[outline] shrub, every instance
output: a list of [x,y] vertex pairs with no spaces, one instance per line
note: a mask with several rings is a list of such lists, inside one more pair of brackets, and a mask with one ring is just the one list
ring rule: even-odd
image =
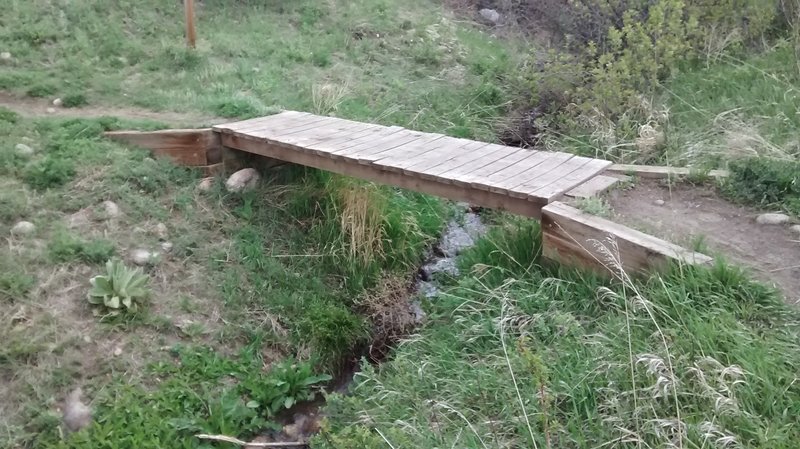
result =
[[1,121],[13,124],[18,122],[20,116],[15,112],[5,107],[0,107],[0,121]]
[[25,182],[32,187],[38,190],[45,190],[49,188],[62,186],[71,180],[75,175],[76,171],[73,163],[69,159],[47,155],[42,159],[31,164],[26,167],[22,176]]
[[106,264],[106,274],[93,277],[90,281],[92,286],[87,296],[89,304],[105,307],[111,315],[115,315],[123,311],[136,311],[141,303],[149,294],[147,287],[148,277],[139,269],[131,269],[127,267],[118,260],[109,260]]
[[81,93],[72,93],[64,96],[62,100],[63,106],[67,108],[74,108],[84,106],[88,104],[88,101],[85,95]]
[[57,86],[53,84],[49,83],[41,83],[32,86],[27,90],[27,95],[31,97],[40,98],[50,96],[55,94],[58,90]]
[[800,162],[770,159],[766,158],[750,158],[731,162],[729,166],[730,176],[724,183],[721,189],[724,194],[732,199],[761,206],[778,206],[800,217]]

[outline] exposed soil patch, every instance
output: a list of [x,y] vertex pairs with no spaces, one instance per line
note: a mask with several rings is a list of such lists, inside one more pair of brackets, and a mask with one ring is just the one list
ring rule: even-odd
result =
[[[193,128],[222,123],[230,120],[222,118],[199,114],[171,112],[163,111],[159,112],[133,107],[86,106],[77,108],[70,108],[54,107],[47,99],[41,99],[15,96],[7,92],[0,91],[0,107],[5,107],[25,117],[64,117],[87,118],[107,116],[139,120],[151,120]],[[48,108],[52,108],[56,112],[48,112]]]
[[669,189],[655,182],[647,181],[638,183],[633,189],[612,192],[609,196],[609,201],[615,213],[614,220],[664,239],[689,247],[699,239],[714,253],[723,255],[729,260],[750,269],[757,278],[777,286],[784,294],[788,303],[800,305],[800,236],[792,234],[788,227],[756,224],[756,219],[763,211],[736,205],[718,197],[713,188],[680,184]]

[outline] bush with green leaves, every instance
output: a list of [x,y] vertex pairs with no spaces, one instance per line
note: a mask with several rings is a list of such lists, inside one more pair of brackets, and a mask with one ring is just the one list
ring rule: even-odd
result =
[[24,168],[22,176],[26,183],[37,190],[45,190],[50,188],[59,187],[69,182],[74,177],[76,172],[74,163],[69,159],[62,157],[47,155],[44,158],[32,163]]
[[93,277],[90,281],[92,287],[88,293],[88,302],[93,305],[100,306],[113,315],[126,311],[136,311],[150,293],[147,285],[149,278],[139,269],[131,269],[127,267],[119,260],[109,260],[106,264],[106,274]]
[[779,207],[795,215],[800,216],[800,162],[757,157],[734,161],[729,164],[730,176],[721,187],[721,191],[728,197],[734,200],[764,207]]

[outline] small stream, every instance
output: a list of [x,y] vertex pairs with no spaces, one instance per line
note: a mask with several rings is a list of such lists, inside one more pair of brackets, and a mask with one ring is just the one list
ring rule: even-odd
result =
[[[478,211],[464,204],[458,203],[465,208],[464,214],[450,221],[445,228],[438,242],[434,244],[424,262],[415,275],[408,293],[408,306],[414,318],[415,327],[425,322],[426,315],[422,307],[422,301],[427,298],[434,298],[439,292],[439,285],[436,280],[438,274],[455,278],[460,275],[456,260],[458,255],[475,245],[476,241],[488,232],[488,228],[481,218]],[[324,398],[320,396],[317,400],[297,405],[278,418],[284,429],[269,436],[259,437],[258,442],[286,442],[305,441],[319,430],[320,410],[325,404]],[[348,394],[349,389],[360,369],[362,359],[366,359],[377,365],[391,357],[391,353],[382,355],[379,359],[370,354],[370,348],[357,348],[344,363],[341,371],[328,388],[328,392]]]

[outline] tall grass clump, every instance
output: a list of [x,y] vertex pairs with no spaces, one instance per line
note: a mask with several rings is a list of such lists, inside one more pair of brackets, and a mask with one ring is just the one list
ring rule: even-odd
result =
[[330,428],[316,440],[316,447],[539,447],[791,448],[800,436],[793,423],[800,406],[800,388],[795,377],[800,358],[800,315],[782,303],[775,291],[753,282],[739,270],[721,263],[711,268],[676,266],[666,274],[631,280],[608,259],[617,279],[605,280],[570,269],[539,266],[537,255],[526,259],[507,242],[516,238],[529,241],[529,233],[506,231],[505,237],[495,235],[464,258],[474,269],[470,275],[426,304],[429,322],[417,335],[399,346],[393,359],[376,370],[368,366],[359,376],[351,397],[335,396],[329,401]]

